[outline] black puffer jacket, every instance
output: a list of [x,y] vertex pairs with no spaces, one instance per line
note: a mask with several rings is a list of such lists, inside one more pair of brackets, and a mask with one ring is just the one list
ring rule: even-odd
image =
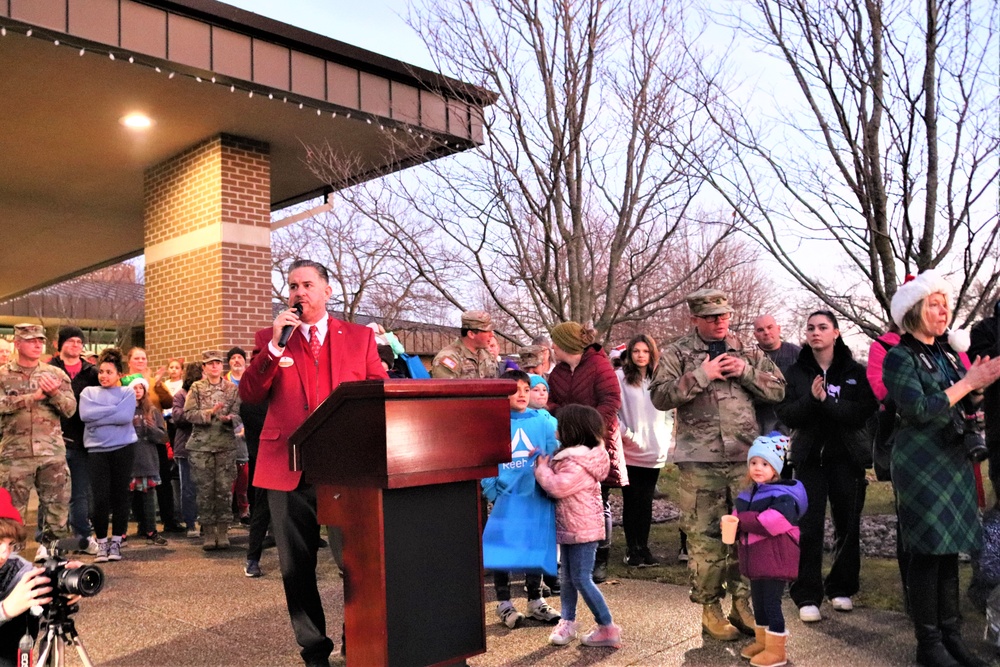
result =
[[[834,348],[834,357],[830,368],[824,373],[817,362],[810,347],[803,347],[795,364],[790,367],[786,375],[787,386],[784,400],[775,408],[779,419],[792,430],[791,460],[794,464],[815,463],[848,456],[862,468],[871,465],[871,445],[866,423],[878,405],[866,377],[866,368],[854,360],[849,348],[838,338]],[[828,396],[822,403],[813,397],[811,388],[813,380],[817,375],[824,376]]]
[[[82,451],[86,451],[83,444],[84,425],[77,409],[71,417],[60,417],[63,438],[68,448]],[[90,386],[99,386],[97,367],[86,361],[81,360],[81,369],[71,381],[71,385],[75,396],[78,402],[83,389]],[[56,354],[50,363],[64,371],[66,370],[64,361]]]

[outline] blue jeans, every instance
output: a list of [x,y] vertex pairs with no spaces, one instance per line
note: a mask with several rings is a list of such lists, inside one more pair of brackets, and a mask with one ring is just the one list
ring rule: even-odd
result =
[[581,595],[599,625],[608,625],[612,623],[611,613],[599,589],[593,582],[592,575],[598,542],[590,542],[581,544],[561,544],[561,590],[560,594],[561,608],[561,615],[564,620],[575,621],[576,617],[577,593]]
[[185,457],[183,458],[175,458],[180,475],[181,495],[181,514],[188,530],[193,530],[196,526],[196,521],[198,512],[197,505],[197,488],[191,474],[189,459]]
[[80,537],[87,537],[91,536],[90,509],[90,477],[86,450],[82,450],[67,448],[66,456],[71,478],[71,490],[69,523],[75,536]]

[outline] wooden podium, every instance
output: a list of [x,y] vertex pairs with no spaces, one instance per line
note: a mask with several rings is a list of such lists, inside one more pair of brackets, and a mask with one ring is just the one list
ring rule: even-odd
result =
[[346,646],[349,664],[407,666],[461,664],[486,650],[479,479],[497,475],[497,464],[511,461],[509,395],[517,389],[512,380],[402,380],[343,382],[288,440],[291,466],[303,470],[306,482],[317,485],[319,523],[341,527],[344,537]]

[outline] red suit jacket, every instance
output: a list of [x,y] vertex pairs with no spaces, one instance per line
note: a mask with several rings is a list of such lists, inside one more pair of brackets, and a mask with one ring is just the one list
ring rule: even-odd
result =
[[[280,359],[271,354],[269,346],[273,333],[272,327],[257,331],[252,361],[238,386],[242,402],[257,404],[269,401],[267,414],[262,430],[253,484],[257,487],[289,492],[297,487],[301,478],[301,472],[292,472],[289,467],[288,438],[318,405],[309,406],[304,369],[305,365],[314,363],[308,343],[299,330],[294,331]],[[388,379],[378,355],[373,331],[367,327],[341,321],[328,316],[328,330],[324,346],[330,346],[330,375],[333,390],[342,382],[372,379]]]

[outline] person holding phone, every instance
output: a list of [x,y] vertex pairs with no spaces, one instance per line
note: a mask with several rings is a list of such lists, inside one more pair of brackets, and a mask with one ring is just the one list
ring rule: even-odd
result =
[[[727,293],[717,289],[702,289],[685,297],[691,313],[692,332],[664,349],[649,386],[653,405],[660,410],[677,409],[674,457],[680,473],[681,526],[690,543],[691,601],[703,605],[702,631],[717,640],[734,641],[743,633],[755,637],[755,622],[749,601],[749,582],[740,576],[736,551],[721,541],[720,518],[733,510],[732,502],[742,489],[747,470],[747,454],[759,431],[753,402],[777,403],[784,397],[784,379],[778,367],[757,347],[748,348],[729,330],[733,315]],[[723,612],[720,601],[727,593],[734,599],[727,617]]]

